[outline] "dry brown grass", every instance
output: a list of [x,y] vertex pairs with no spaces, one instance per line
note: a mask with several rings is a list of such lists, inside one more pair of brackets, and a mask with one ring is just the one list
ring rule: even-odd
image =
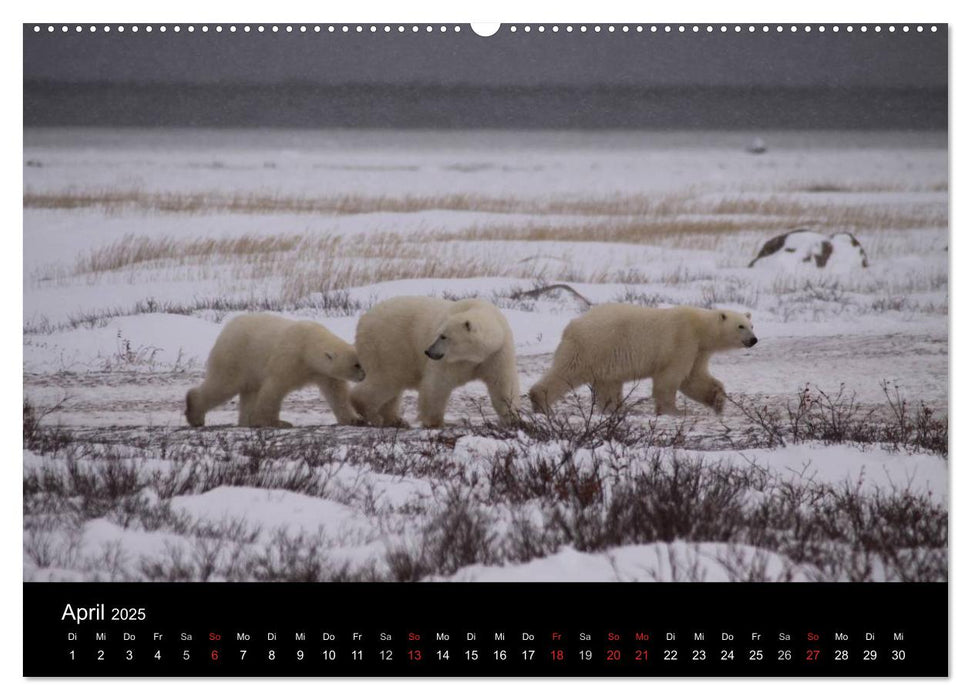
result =
[[[57,208],[95,207],[109,213],[127,210],[208,214],[213,212],[354,214],[374,211],[413,212],[440,209],[536,214],[536,218],[525,223],[470,226],[452,231],[431,228],[402,235],[391,232],[349,236],[311,234],[247,235],[235,238],[204,237],[189,239],[130,235],[79,256],[73,264],[33,271],[34,280],[47,284],[82,276],[92,283],[104,275],[167,279],[221,279],[236,284],[250,280],[280,280],[279,294],[283,303],[293,304],[310,296],[397,279],[493,277],[497,276],[582,282],[635,284],[653,282],[680,285],[700,279],[681,268],[646,277],[632,265],[573,266],[568,252],[563,259],[542,255],[513,261],[502,249],[502,241],[621,243],[717,252],[721,258],[739,266],[746,264],[765,238],[800,225],[818,226],[821,231],[850,230],[863,238],[871,258],[896,254],[901,246],[910,251],[925,229],[948,228],[947,202],[888,201],[877,204],[831,201],[815,205],[811,198],[783,192],[726,196],[689,190],[662,196],[621,196],[592,199],[527,200],[457,195],[418,197],[359,197],[303,198],[265,194],[183,193],[148,193],[135,190],[44,193],[25,193],[24,207]],[[543,214],[573,215],[578,218],[550,222]],[[626,252],[618,252],[613,259],[622,259]]]
[[948,227],[947,205],[943,202],[925,205],[916,205],[912,202],[869,204],[848,204],[828,202],[824,205],[814,204],[803,200],[774,196],[760,198],[748,197],[726,198],[712,205],[708,213],[715,216],[730,217],[747,216],[768,217],[774,220],[796,223],[810,221],[833,228],[848,228],[857,231],[877,231]]
[[[379,212],[409,213],[441,210],[628,218],[620,221],[595,221],[573,225],[533,225],[526,227],[492,227],[446,236],[450,240],[466,239],[565,240],[652,242],[659,236],[702,234],[714,235],[744,231],[777,231],[808,223],[851,229],[858,232],[938,227],[948,227],[946,201],[918,205],[912,202],[885,202],[873,204],[827,202],[821,205],[796,196],[700,196],[692,190],[662,195],[620,195],[596,199],[523,199],[463,195],[380,197],[348,196],[313,198],[254,193],[229,194],[217,192],[193,193],[126,191],[103,191],[25,192],[23,199],[24,208],[97,208],[109,213],[131,210],[204,214],[224,212],[256,214],[281,213],[346,215]],[[853,191],[830,184],[801,185],[788,183],[798,191]]]
[[789,182],[778,188],[786,191],[816,193],[867,193],[918,192],[949,192],[949,184],[945,181],[929,183],[910,183],[875,181],[843,181],[806,180]]
[[690,194],[655,196],[621,196],[598,199],[562,200],[522,199],[461,194],[387,197],[383,196],[343,195],[331,197],[303,197],[264,193],[225,193],[216,191],[200,193],[146,192],[138,190],[102,190],[84,191],[69,190],[60,192],[24,192],[23,208],[48,209],[96,208],[110,214],[128,210],[181,213],[238,213],[359,214],[379,212],[410,213],[433,210],[450,210],[506,213],[580,215],[671,216],[683,209],[685,200],[690,198]]
[[74,265],[73,274],[94,274],[122,269],[134,266],[145,266],[158,261],[164,261],[167,267],[172,264],[207,263],[217,259],[223,261],[227,258],[256,262],[269,256],[292,251],[306,245],[306,238],[298,235],[261,237],[245,235],[239,238],[225,239],[206,238],[185,240],[179,240],[168,237],[153,238],[128,234],[114,243],[100,247],[80,256]]

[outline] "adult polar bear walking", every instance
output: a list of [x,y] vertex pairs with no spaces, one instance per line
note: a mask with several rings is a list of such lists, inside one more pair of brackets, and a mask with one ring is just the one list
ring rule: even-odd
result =
[[268,314],[250,314],[233,318],[221,331],[208,358],[206,378],[201,385],[190,390],[186,397],[186,418],[191,426],[202,426],[208,411],[239,394],[239,425],[246,427],[290,427],[279,416],[283,399],[290,393],[304,386],[316,384],[331,407],[338,421],[343,424],[357,424],[361,421],[349,403],[347,381],[361,381],[365,376],[354,348],[317,323],[309,321],[295,321]]
[[374,306],[359,320],[355,344],[367,377],[351,391],[352,406],[373,425],[407,427],[400,415],[400,397],[405,389],[419,389],[419,420],[424,427],[438,427],[443,424],[446,404],[453,389],[474,380],[485,382],[494,409],[503,421],[511,421],[519,413],[520,395],[512,331],[505,317],[493,304],[477,299],[450,301],[427,297],[407,296],[389,299]]
[[708,363],[712,353],[738,348],[750,348],[757,343],[749,315],[725,310],[684,307],[656,309],[626,304],[602,304],[569,323],[555,352],[552,367],[531,389],[529,394],[534,410],[545,412],[566,393],[584,384],[590,384],[597,407],[605,411],[620,407],[624,382],[648,378],[653,380],[653,394],[657,414],[677,414],[676,395],[679,390],[690,398],[711,407],[718,413],[722,411],[726,395],[723,384],[709,374]]

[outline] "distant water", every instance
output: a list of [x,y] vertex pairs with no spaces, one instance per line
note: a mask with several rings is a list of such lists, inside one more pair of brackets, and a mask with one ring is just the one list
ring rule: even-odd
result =
[[849,88],[765,88],[685,87],[653,88],[610,86],[495,87],[361,84],[330,86],[312,84],[226,85],[24,82],[24,126],[355,128],[442,129],[525,129],[792,130],[943,130],[947,128],[947,89]]
[[887,150],[910,149],[947,150],[948,136],[945,131],[771,130],[748,131],[724,130],[687,130],[453,129],[381,129],[183,128],[38,127],[24,129],[24,147],[30,149],[74,149],[105,153],[113,150],[168,153],[200,153],[206,151],[287,151],[304,154],[340,151],[393,153],[411,151],[460,153],[464,151],[486,151],[494,153],[592,151],[604,153],[627,154],[643,151],[727,149],[740,152],[756,138],[763,139],[770,152],[871,149]]

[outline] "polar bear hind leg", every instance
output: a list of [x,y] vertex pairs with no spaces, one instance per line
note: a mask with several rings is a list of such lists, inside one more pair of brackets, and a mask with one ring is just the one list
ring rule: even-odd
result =
[[369,371],[363,381],[354,386],[350,393],[350,403],[354,410],[369,424],[380,427],[409,427],[407,423],[401,419],[399,414],[400,398],[400,391],[382,381],[381,377],[375,371]]
[[293,427],[290,423],[280,420],[279,416],[283,400],[288,392],[287,388],[278,380],[270,378],[264,382],[254,400],[251,415],[250,427]]
[[208,377],[201,385],[188,391],[186,397],[186,409],[185,413],[188,423],[195,428],[205,425],[205,417],[208,411],[230,400],[237,392],[236,387],[228,388],[222,383],[211,381]]

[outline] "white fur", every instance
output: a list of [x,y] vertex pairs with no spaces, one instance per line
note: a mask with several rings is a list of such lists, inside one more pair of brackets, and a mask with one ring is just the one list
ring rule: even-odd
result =
[[[381,426],[407,426],[399,414],[401,393],[407,389],[419,389],[419,420],[425,428],[443,425],[446,404],[453,389],[474,380],[486,383],[493,407],[503,420],[511,420],[519,411],[520,398],[512,330],[499,309],[486,301],[472,299],[455,302],[427,297],[396,297],[376,305],[361,318],[357,327],[356,346],[367,377],[351,391],[352,406],[370,423]],[[425,351],[441,357],[433,360]]]
[[725,399],[724,385],[709,374],[708,364],[711,353],[749,346],[756,341],[749,316],[730,311],[683,307],[655,309],[625,304],[606,304],[595,307],[569,324],[555,353],[552,367],[528,393],[535,410],[546,411],[566,393],[584,384],[591,386],[597,406],[602,410],[616,409],[622,400],[624,382],[649,378],[653,379],[653,394],[657,413],[676,413],[676,395],[679,390],[688,397],[711,407],[719,414],[723,408]]
[[234,318],[223,328],[209,356],[205,381],[188,392],[186,399],[186,418],[192,426],[203,426],[206,412],[239,394],[239,425],[254,427],[282,427],[290,425],[278,419],[282,403],[286,395],[306,385],[316,384],[340,423],[349,424],[361,421],[349,404],[347,380],[360,380],[364,376],[354,348],[319,324],[308,321],[294,321],[267,314],[251,314]]

